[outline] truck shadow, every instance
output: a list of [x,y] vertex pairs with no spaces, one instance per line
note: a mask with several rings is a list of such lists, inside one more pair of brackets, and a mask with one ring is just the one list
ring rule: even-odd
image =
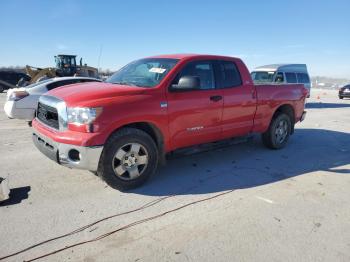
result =
[[281,150],[271,150],[264,147],[260,141],[260,137],[256,136],[246,143],[232,146],[194,155],[186,156],[168,161],[166,166],[161,168],[157,175],[142,187],[130,192],[137,194],[157,196],[213,193],[228,190],[249,188],[268,184],[302,175],[315,171],[330,171],[329,175],[350,175],[350,170],[342,166],[350,164],[350,134],[341,132],[319,129],[296,129],[287,146]]
[[311,109],[334,108],[345,108],[350,107],[350,104],[344,103],[332,103],[314,102],[308,102],[310,103],[306,103],[305,108],[307,109]]

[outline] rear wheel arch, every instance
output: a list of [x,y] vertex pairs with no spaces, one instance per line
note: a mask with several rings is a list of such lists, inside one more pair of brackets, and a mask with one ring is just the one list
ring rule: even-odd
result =
[[291,129],[292,127],[291,134],[295,133],[294,132],[295,120],[295,112],[293,106],[289,104],[286,104],[279,106],[276,110],[270,122],[272,122],[272,120],[276,118],[279,114],[283,113],[289,116],[291,123]]
[[275,114],[271,121],[270,125],[267,131],[263,133],[262,134],[262,140],[264,145],[269,148],[274,149],[279,149],[283,148],[286,144],[288,140],[292,130],[292,125],[290,117],[285,113],[284,112],[280,112],[280,113]]

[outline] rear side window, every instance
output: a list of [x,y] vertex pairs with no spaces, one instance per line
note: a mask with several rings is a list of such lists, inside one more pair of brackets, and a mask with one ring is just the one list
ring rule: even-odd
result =
[[297,73],[298,83],[310,83],[310,80],[308,75],[304,73]]
[[241,77],[239,72],[235,63],[230,61],[218,61],[218,88],[224,88],[240,86],[242,83]]
[[289,83],[297,83],[297,78],[295,73],[285,73],[286,79],[288,84]]

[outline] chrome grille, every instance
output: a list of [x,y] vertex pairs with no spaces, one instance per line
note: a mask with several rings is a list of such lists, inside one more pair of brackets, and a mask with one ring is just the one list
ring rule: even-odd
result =
[[56,108],[43,104],[39,102],[38,104],[37,113],[37,117],[40,121],[49,126],[58,130],[59,128],[58,113]]
[[53,96],[43,95],[42,95],[39,100],[36,115],[38,120],[44,124],[55,129],[62,131],[66,130],[67,126],[67,110],[65,102],[62,100]]

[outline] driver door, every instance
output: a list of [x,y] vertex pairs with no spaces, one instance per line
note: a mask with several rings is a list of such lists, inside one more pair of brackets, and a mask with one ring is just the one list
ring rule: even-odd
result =
[[179,91],[171,91],[171,87],[168,91],[167,97],[168,99],[168,110],[169,132],[173,149],[220,140],[222,129],[221,122],[223,110],[223,91],[215,87],[214,66],[212,61],[194,61],[186,64],[177,76],[172,84],[177,84],[181,76],[195,76],[200,78],[200,89]]

